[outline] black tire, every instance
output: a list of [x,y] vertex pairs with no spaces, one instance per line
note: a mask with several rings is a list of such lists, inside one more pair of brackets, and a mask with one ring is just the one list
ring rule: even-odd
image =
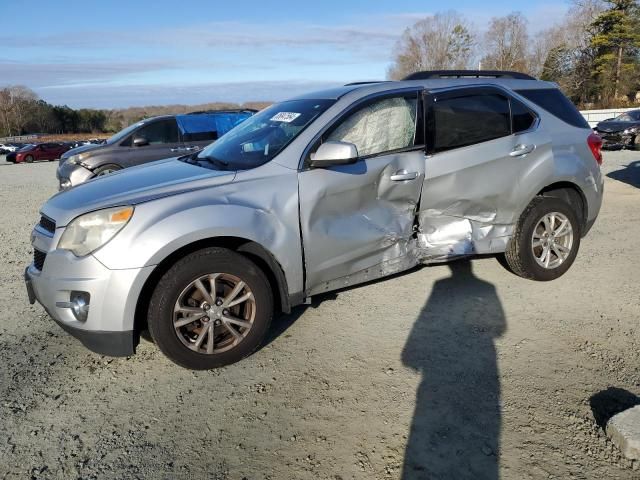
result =
[[35,158],[31,155],[27,155],[25,158],[25,162],[28,163],[33,163],[34,159]]
[[[538,281],[548,281],[556,279],[565,273],[571,266],[575,259],[579,249],[581,234],[581,225],[573,208],[566,201],[553,197],[535,197],[523,212],[516,226],[514,234],[507,247],[504,257],[511,271],[521,277]],[[537,263],[532,246],[534,230],[544,215],[553,212],[558,212],[566,216],[570,223],[573,231],[573,239],[570,252],[565,260],[555,268],[546,268]]]
[[[234,363],[252,354],[262,343],[268,331],[273,315],[273,297],[270,285],[264,273],[249,259],[233,251],[224,248],[210,247],[191,253],[175,263],[160,279],[152,295],[148,310],[148,328],[153,340],[163,353],[175,363],[185,368],[199,370],[217,368]],[[210,273],[225,273],[240,278],[252,292],[255,302],[255,314],[252,325],[245,337],[230,349],[219,353],[200,353],[190,349],[180,340],[173,324],[174,307],[183,290],[195,280]]]
[[117,171],[122,169],[122,167],[116,164],[107,164],[99,167],[93,171],[95,177],[103,175],[105,175],[114,171]]
[[639,151],[640,149],[640,134],[635,136],[631,144],[630,148],[635,151]]

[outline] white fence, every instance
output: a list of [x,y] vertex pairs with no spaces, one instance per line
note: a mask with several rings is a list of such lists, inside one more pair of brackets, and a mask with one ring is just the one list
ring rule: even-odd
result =
[[598,122],[611,118],[615,117],[625,112],[630,110],[634,110],[634,108],[620,108],[618,109],[611,109],[589,110],[582,110],[581,113],[587,121],[591,127],[595,127]]

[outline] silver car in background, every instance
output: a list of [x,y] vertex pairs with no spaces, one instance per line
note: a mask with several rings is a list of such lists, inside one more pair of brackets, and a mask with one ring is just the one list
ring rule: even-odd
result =
[[575,260],[580,243],[595,221],[602,203],[601,141],[555,85],[519,74],[499,72],[420,72],[403,81],[353,84],[280,102],[253,116],[201,152],[123,170],[57,194],[42,207],[40,221],[33,230],[34,261],[24,272],[31,302],[39,301],[54,320],[94,351],[109,355],[132,355],[141,331],[148,330],[156,345],[173,361],[187,368],[204,369],[230,364],[252,353],[263,341],[275,312],[288,312],[314,295],[366,282],[425,264],[479,254],[502,254],[513,273],[534,280],[551,280],[563,275]]

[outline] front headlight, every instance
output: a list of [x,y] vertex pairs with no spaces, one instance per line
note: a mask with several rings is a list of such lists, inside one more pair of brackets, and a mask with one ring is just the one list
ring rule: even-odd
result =
[[78,257],[85,256],[101,247],[114,237],[128,222],[133,215],[134,207],[129,206],[125,207],[118,207],[105,209],[85,214],[76,218],[68,224],[58,244],[58,249],[68,250]]
[[81,153],[82,154],[75,154],[68,157],[66,161],[67,162],[71,164],[82,164],[82,161],[88,157],[90,155]]
[[637,132],[638,127],[632,127],[625,129],[623,132],[623,134],[633,134]]

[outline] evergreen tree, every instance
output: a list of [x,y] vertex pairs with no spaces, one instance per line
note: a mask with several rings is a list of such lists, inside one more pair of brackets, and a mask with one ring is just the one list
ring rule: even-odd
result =
[[591,39],[591,45],[595,54],[592,74],[594,78],[600,99],[608,102],[617,100],[623,94],[630,94],[634,77],[638,71],[640,47],[640,17],[638,4],[637,0],[605,0],[609,7],[597,17],[592,25],[595,32]]

